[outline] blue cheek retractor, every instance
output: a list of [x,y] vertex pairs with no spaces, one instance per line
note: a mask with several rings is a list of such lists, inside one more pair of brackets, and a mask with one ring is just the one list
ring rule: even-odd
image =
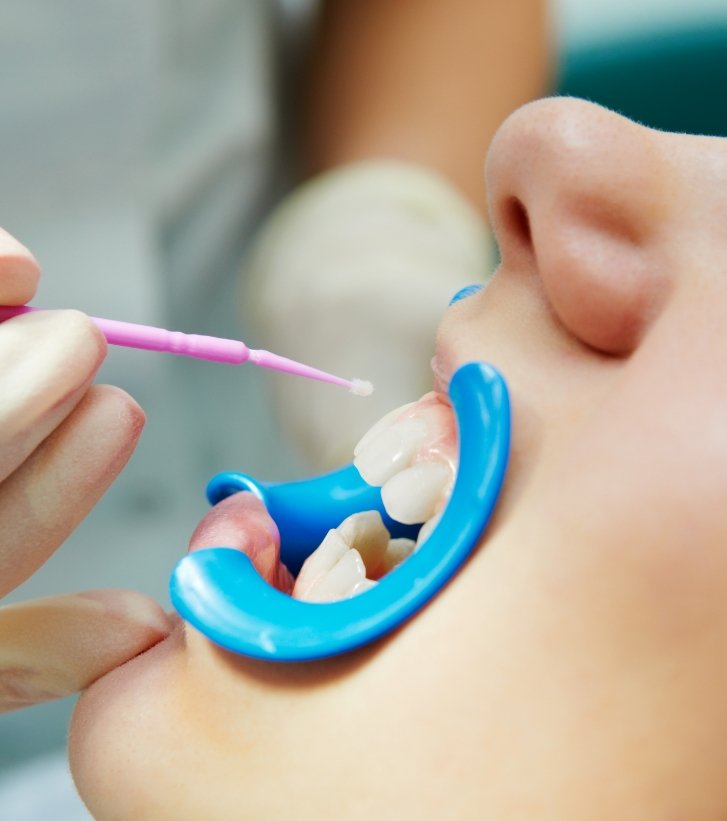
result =
[[[181,616],[209,639],[227,649],[240,654],[273,661],[303,661],[340,654],[370,642],[393,630],[417,612],[447,583],[475,547],[494,509],[504,478],[510,446],[510,412],[508,392],[503,378],[494,367],[474,361],[461,367],[450,380],[449,394],[458,427],[459,457],[457,474],[452,493],[437,526],[418,550],[366,592],[345,600],[325,604],[300,601],[280,592],[264,581],[246,555],[232,548],[216,547],[189,552],[176,566],[170,582],[171,601]],[[278,484],[262,484],[240,473],[221,473],[209,482],[207,494],[212,505],[238,491],[253,491],[264,503],[281,532],[281,559],[294,574],[327,533],[355,511],[378,510],[393,536],[412,535],[417,530],[394,522],[385,514],[379,489],[366,484],[352,465],[335,472],[306,481]]]

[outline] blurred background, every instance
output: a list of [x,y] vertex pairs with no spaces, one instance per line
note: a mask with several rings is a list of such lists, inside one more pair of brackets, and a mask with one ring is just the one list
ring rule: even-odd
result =
[[[294,0],[282,3],[223,0],[89,4],[88,0],[0,0],[0,224],[27,245],[41,262],[45,275],[35,304],[51,307],[77,307],[88,313],[246,339],[238,314],[237,274],[250,232],[287,183],[275,128],[280,72],[274,56],[281,47],[293,54],[310,20],[311,6]],[[83,525],[35,577],[8,596],[7,603],[32,597],[99,587],[132,587],[167,604],[166,582],[206,504],[203,491],[208,478],[221,470],[240,469],[262,479],[283,480],[302,476],[305,468],[277,431],[263,376],[259,371],[115,349],[111,351],[98,379],[124,386],[148,412],[147,426],[140,445],[125,472]],[[670,130],[727,135],[727,4],[722,0],[607,0],[557,0],[553,6],[553,32],[560,52],[557,91],[598,101],[643,123]],[[61,818],[30,806],[40,760],[46,766],[47,800],[68,786],[61,751],[73,703],[70,699],[0,716],[0,819]],[[112,20],[101,39],[95,17],[102,13]],[[155,111],[153,134],[146,130],[149,109]],[[86,818],[80,806],[63,818]]]

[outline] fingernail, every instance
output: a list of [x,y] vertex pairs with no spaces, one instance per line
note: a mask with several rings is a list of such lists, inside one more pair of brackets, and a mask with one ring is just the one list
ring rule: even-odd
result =
[[482,284],[476,284],[472,285],[466,286],[455,293],[449,303],[450,307],[459,301],[475,294],[482,290],[483,286]]
[[107,589],[95,591],[85,591],[74,595],[79,599],[98,602],[106,616],[119,619],[126,622],[136,623],[150,628],[162,634],[166,634],[170,632],[172,625],[171,621],[160,605],[149,597],[131,590],[121,590]]

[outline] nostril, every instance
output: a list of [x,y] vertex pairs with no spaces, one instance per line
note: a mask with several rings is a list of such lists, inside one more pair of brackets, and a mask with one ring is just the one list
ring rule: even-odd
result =
[[493,140],[486,167],[491,213],[502,261],[501,269],[539,294],[544,306],[569,334],[600,352],[624,357],[634,351],[659,312],[672,279],[663,257],[678,219],[673,197],[682,172],[675,172],[671,138],[629,122],[617,115],[584,102],[546,100],[520,109],[505,122]]
[[529,214],[523,202],[519,198],[512,196],[504,203],[504,216],[506,228],[520,246],[527,251],[533,251],[533,247]]

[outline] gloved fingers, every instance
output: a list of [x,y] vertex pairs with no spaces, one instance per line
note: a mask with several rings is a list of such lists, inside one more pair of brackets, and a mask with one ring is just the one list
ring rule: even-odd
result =
[[98,590],[69,595],[57,596],[0,607],[0,712],[71,695],[87,687],[101,676],[155,644],[170,632],[172,623],[157,603],[142,594],[124,590]]
[[40,276],[40,269],[35,259],[29,250],[4,230],[0,227],[0,305],[22,305],[29,301],[34,296]]
[[105,355],[106,345],[104,338],[88,317],[77,311],[45,311],[16,317],[0,324],[0,482],[10,475],[33,451],[71,412],[81,398]]
[[[266,375],[274,398],[274,408],[277,419],[295,444],[298,452],[314,470],[326,471],[338,468],[352,460],[355,445],[372,425],[393,408],[415,400],[431,389],[432,377],[429,363],[434,352],[434,338],[436,322],[426,323],[422,312],[423,329],[413,337],[407,336],[404,327],[398,324],[395,316],[380,325],[359,313],[364,297],[349,312],[341,305],[341,316],[328,318],[326,327],[318,323],[316,342],[331,338],[333,352],[324,360],[297,348],[296,353],[303,361],[325,363],[325,368],[333,373],[371,380],[375,389],[371,396],[359,397],[339,388],[277,374]],[[356,351],[343,351],[339,358],[335,352],[335,338],[356,340],[351,345]]]
[[143,429],[144,414],[132,398],[119,389],[109,386],[93,386],[88,390],[72,413],[39,445],[28,459],[0,485],[0,596],[14,588],[41,566],[90,511],[126,463]]
[[363,399],[335,389],[271,374],[279,420],[314,468],[330,469],[350,460],[354,444],[371,424],[392,407],[414,400],[432,387],[430,365],[437,325],[455,291],[474,282],[484,282],[493,267],[492,239],[482,219],[449,183],[426,169],[398,162],[374,160],[332,170],[295,190],[266,222],[247,259],[243,275],[244,300],[248,326],[255,332],[257,345],[282,353],[341,376],[373,381],[374,394]]
[[[90,320],[74,310],[24,315],[0,324],[0,522],[0,595],[15,587],[41,565],[84,517],[128,459],[143,425],[143,414],[131,399],[116,388],[87,388],[106,352],[105,341]],[[98,591],[0,608],[0,711],[73,693],[161,639],[169,630],[168,620],[156,603],[136,593],[121,591]],[[35,295],[41,269],[28,249],[0,228],[0,305],[23,305]]]

